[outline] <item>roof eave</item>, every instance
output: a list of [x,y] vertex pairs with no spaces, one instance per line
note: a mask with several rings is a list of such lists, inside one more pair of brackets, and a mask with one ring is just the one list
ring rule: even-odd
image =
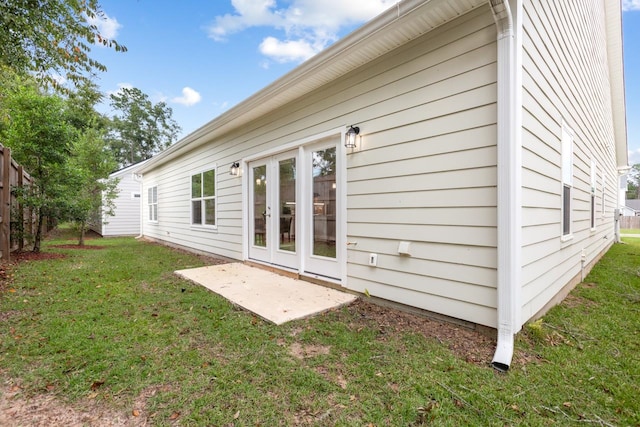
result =
[[624,73],[623,52],[622,17],[622,12],[620,0],[606,0],[605,4],[607,41],[607,49],[609,68],[615,145],[617,168],[623,169],[628,167],[628,154],[627,133]]
[[182,154],[246,124],[320,87],[330,81],[346,74],[396,48],[487,2],[487,0],[403,0],[336,43],[305,62],[293,70],[201,127],[146,162],[137,172],[142,173],[147,172]]

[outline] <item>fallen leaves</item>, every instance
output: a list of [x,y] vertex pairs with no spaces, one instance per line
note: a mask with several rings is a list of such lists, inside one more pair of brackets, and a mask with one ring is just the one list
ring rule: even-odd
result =
[[104,385],[105,381],[103,380],[98,380],[93,382],[90,388],[93,391],[97,390],[99,388],[103,385]]

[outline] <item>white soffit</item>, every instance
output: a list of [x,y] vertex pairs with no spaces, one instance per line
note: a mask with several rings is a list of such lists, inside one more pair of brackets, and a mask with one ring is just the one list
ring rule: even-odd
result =
[[152,158],[139,171],[145,172],[166,162],[176,156],[213,140],[217,137],[252,121],[302,96],[415,39],[487,2],[487,0],[401,0],[394,6],[258,92],[211,121]]
[[626,120],[626,106],[624,86],[623,46],[622,25],[622,15],[621,4],[619,0],[606,0],[605,2],[607,41],[607,51],[609,66],[613,117],[614,121],[614,132],[617,162],[618,168],[624,168],[628,166],[627,127]]

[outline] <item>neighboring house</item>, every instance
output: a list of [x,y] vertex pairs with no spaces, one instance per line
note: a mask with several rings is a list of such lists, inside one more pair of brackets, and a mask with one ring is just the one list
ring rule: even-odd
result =
[[623,216],[636,216],[637,214],[640,210],[640,199],[628,199],[625,201],[625,205],[621,207]]
[[623,216],[637,216],[637,214],[638,212],[634,209],[628,206],[621,206],[620,214]]
[[141,228],[141,201],[142,181],[135,173],[136,168],[143,167],[145,160],[112,173],[109,178],[115,178],[120,179],[117,188],[118,193],[114,201],[113,217],[104,213],[101,214],[102,221],[97,221],[96,224],[92,224],[91,228],[103,236],[139,236]]
[[[614,210],[618,208],[618,170],[627,166],[620,2],[607,0],[563,1],[405,0],[156,156],[136,171],[143,174],[143,235],[167,244],[270,266],[374,296],[496,329],[499,337],[493,366],[506,371],[511,363],[514,336],[525,322],[540,315],[567,294],[615,240]],[[353,148],[344,147],[351,125],[360,129]]]

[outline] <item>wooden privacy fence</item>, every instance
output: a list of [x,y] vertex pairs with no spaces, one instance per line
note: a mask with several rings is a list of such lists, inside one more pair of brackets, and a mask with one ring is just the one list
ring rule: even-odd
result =
[[24,186],[30,186],[32,182],[31,176],[16,162],[12,159],[10,148],[0,145],[0,258],[3,260],[9,260],[11,252],[15,250],[23,250],[25,236],[33,235],[36,226],[32,212],[24,208],[19,204],[13,188]]
[[620,228],[623,229],[640,229],[640,217],[638,216],[623,216],[621,217],[620,218]]

